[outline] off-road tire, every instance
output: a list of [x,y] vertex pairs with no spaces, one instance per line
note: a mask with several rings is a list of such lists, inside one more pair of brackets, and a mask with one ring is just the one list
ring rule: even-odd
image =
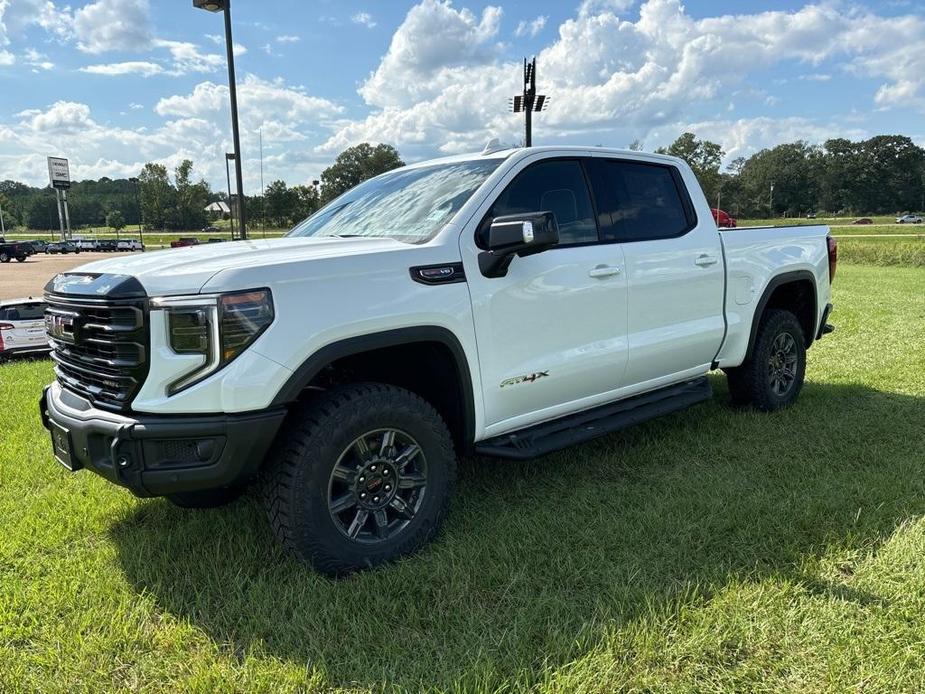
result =
[[9,255],[5,252],[1,253],[0,254],[0,263],[9,263],[11,259]]
[[[779,309],[770,309],[764,313],[761,324],[758,329],[752,355],[739,367],[725,370],[732,401],[737,406],[752,406],[759,411],[770,412],[790,406],[797,398],[802,388],[805,376],[806,360],[805,334],[801,325],[795,315],[788,311]],[[789,334],[795,343],[796,357],[793,382],[783,394],[777,393],[772,387],[769,377],[769,367],[775,342],[779,336]]]
[[[267,459],[260,486],[261,494],[272,530],[282,545],[299,560],[328,575],[337,576],[373,567],[416,552],[433,539],[446,515],[455,486],[457,461],[451,436],[443,420],[433,406],[412,392],[394,386],[374,383],[362,383],[341,386],[314,396],[295,406],[288,416]],[[394,428],[406,432],[416,440],[426,460],[427,470],[426,491],[412,520],[395,536],[373,544],[363,544],[348,537],[337,527],[329,509],[329,488],[332,472],[339,459],[358,436],[385,428]]]
[[239,498],[244,492],[244,487],[230,487],[217,489],[172,494],[165,497],[175,506],[186,509],[209,509],[221,507],[231,503]]

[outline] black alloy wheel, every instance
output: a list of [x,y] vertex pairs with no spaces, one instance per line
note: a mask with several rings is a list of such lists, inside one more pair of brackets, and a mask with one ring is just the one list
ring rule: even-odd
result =
[[419,443],[406,432],[389,428],[371,431],[355,438],[341,454],[331,473],[328,489],[328,509],[337,528],[349,539],[361,543],[374,544],[393,539],[406,529],[422,505],[427,491],[427,462]]

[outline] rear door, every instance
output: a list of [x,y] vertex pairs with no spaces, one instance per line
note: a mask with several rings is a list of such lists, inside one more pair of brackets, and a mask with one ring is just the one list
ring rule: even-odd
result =
[[629,297],[628,312],[629,361],[626,378],[627,385],[655,386],[708,370],[721,344],[725,331],[724,309],[725,273],[720,237],[711,214],[697,215],[687,186],[697,184],[692,174],[688,183],[677,166],[627,159],[595,158],[590,168],[596,195],[603,208],[602,239],[621,244],[625,255]]

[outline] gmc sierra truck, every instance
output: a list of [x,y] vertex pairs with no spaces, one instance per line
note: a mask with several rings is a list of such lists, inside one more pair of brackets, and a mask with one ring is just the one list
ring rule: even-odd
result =
[[41,397],[42,420],[51,433],[54,455],[69,470],[89,469],[143,497],[164,496],[182,507],[208,507],[228,502],[255,481],[276,537],[298,558],[331,575],[367,568],[416,551],[435,535],[447,511],[460,452],[519,459],[536,456],[710,399],[709,371],[724,370],[734,402],[770,412],[794,403],[803,385],[807,349],[826,333],[837,248],[823,225],[719,231],[695,176],[685,162],[666,156],[593,148],[537,147],[452,157],[399,168],[363,183],[339,197],[279,239],[239,241],[99,261],[53,278],[46,287],[46,324],[57,376]]

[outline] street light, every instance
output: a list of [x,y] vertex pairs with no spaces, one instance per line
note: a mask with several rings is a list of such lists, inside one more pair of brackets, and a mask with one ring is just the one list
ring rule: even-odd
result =
[[234,153],[226,153],[225,157],[226,163],[226,172],[229,212],[229,217],[231,233],[231,240],[235,240],[234,213],[233,199],[231,193],[229,162],[235,160],[236,158]]
[[229,82],[234,152],[237,164],[236,169],[236,183],[239,200],[238,211],[238,217],[241,239],[247,239],[243,194],[243,181],[241,152],[239,131],[237,98],[234,62],[230,0],[193,0],[193,7],[213,12],[224,12],[224,17]]

